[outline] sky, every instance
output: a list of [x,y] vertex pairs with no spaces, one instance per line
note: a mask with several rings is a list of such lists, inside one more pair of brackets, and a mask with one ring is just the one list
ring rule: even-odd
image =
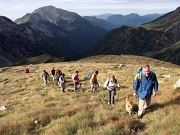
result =
[[180,0],[0,0],[0,16],[5,16],[13,21],[24,16],[24,15],[28,13],[32,13],[35,10],[41,7],[48,6],[52,5],[51,6],[72,12],[75,12],[81,16],[87,16],[98,15],[108,13],[115,14],[119,14],[126,15],[132,13],[136,13],[140,15],[143,15],[157,13],[162,14],[167,13],[173,11],[178,7],[180,6]]

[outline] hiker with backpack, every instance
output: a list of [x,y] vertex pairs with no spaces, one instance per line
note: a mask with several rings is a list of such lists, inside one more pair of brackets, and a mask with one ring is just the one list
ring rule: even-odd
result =
[[108,94],[108,103],[110,106],[110,103],[113,107],[114,105],[114,97],[116,94],[116,88],[119,87],[120,89],[120,85],[114,75],[112,75],[112,76],[108,78],[104,84],[104,86],[107,90]]
[[79,77],[78,73],[80,72],[76,71],[74,75],[72,75],[72,77],[74,84],[74,92],[79,91],[80,87]]
[[56,79],[57,83],[59,81],[59,77],[62,75],[62,71],[58,69],[55,71]]
[[58,84],[60,88],[61,92],[61,93],[65,93],[65,83],[66,85],[65,74],[63,72],[62,74],[59,78]]
[[43,80],[46,85],[47,83],[47,82],[49,75],[46,71],[47,70],[43,70],[42,77]]
[[95,71],[95,73],[93,73],[90,80],[91,87],[91,91],[93,94],[96,90],[97,92],[97,89],[99,86],[97,79],[98,71]]
[[55,76],[55,71],[54,67],[53,67],[50,72],[51,76],[54,82]]
[[[133,92],[133,94],[134,96],[139,98],[139,104],[138,115],[138,119],[140,119],[142,118],[145,111],[150,104],[151,100],[151,95],[156,96],[156,92],[158,91],[158,83],[156,75],[154,72],[150,71],[150,69],[149,65],[144,65],[140,68],[139,73],[136,74],[135,81],[133,85],[134,94]],[[154,92],[153,90],[154,88]]]

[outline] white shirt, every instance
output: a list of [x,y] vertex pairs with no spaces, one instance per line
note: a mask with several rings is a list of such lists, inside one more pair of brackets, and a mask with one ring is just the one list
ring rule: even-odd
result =
[[107,90],[114,90],[115,88],[120,86],[117,81],[117,79],[115,82],[115,79],[113,83],[110,78],[108,78],[105,83],[104,85],[105,89],[107,86]]

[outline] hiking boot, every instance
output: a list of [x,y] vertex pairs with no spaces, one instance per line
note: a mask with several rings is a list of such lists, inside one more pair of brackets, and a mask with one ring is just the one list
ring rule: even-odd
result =
[[109,105],[110,105],[109,101],[108,104]]

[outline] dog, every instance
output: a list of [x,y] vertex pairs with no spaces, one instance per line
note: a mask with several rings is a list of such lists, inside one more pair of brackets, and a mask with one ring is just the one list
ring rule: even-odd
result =
[[126,105],[125,103],[126,108],[126,112],[130,114],[131,116],[133,112],[133,106],[131,101],[129,101],[128,95],[126,98]]
[[74,89],[68,89],[68,92],[74,92]]

